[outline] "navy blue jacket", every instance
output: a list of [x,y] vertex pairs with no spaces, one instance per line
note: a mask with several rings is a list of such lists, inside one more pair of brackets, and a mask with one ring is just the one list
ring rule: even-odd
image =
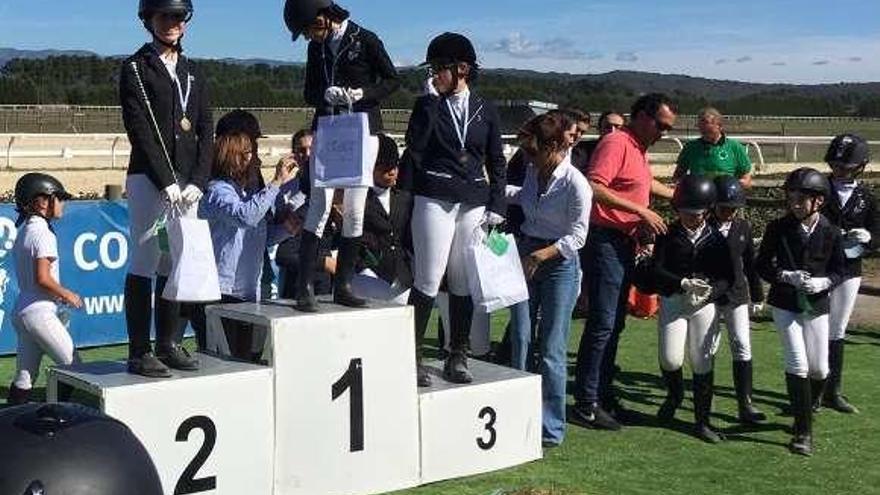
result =
[[334,56],[327,43],[310,42],[308,47],[304,96],[307,103],[316,109],[315,119],[313,129],[317,124],[317,117],[339,113],[347,108],[330,106],[324,99],[325,90],[331,86],[364,90],[363,98],[353,105],[353,112],[366,112],[369,116],[370,129],[373,134],[381,131],[383,127],[380,110],[380,102],[399,88],[400,82],[398,74],[378,35],[350,21],[340,43],[338,54]]
[[213,152],[213,118],[208,97],[207,80],[192,61],[180,54],[176,68],[177,76],[186,89],[186,80],[191,79],[192,87],[186,115],[193,127],[188,131],[183,130],[180,123],[184,115],[177,88],[157,52],[150,44],[146,44],[133,55],[123,62],[120,74],[119,94],[124,125],[132,148],[129,161],[128,174],[145,174],[160,191],[173,183],[173,176],[151,121],[131,63],[135,63],[151,105],[176,176],[183,184],[195,184],[204,191],[210,174]]
[[[857,228],[864,228],[871,233],[871,240],[865,247],[870,250],[874,250],[880,247],[880,207],[870,190],[862,184],[858,185],[845,205],[840,205],[838,195],[834,188],[833,180],[831,197],[823,205],[821,212],[832,224],[843,230],[849,230]],[[862,257],[846,259],[844,278],[860,277],[862,273]],[[849,247],[844,239],[844,248]]]
[[681,283],[684,278],[700,278],[706,280],[712,287],[710,302],[719,299],[726,294],[734,279],[732,262],[724,236],[711,225],[706,226],[695,243],[690,241],[684,228],[678,220],[671,224],[667,233],[657,237],[654,249],[654,273],[657,292],[664,297],[682,293]]
[[[767,300],[768,305],[796,313],[804,312],[798,301],[798,291],[794,286],[778,281],[781,271],[805,270],[815,277],[828,277],[834,286],[841,282],[845,268],[845,259],[840,231],[825,217],[821,215],[812,234],[808,239],[800,225],[800,221],[790,213],[769,223],[765,229],[756,262],[757,269],[762,278],[771,284]],[[806,296],[814,315],[828,314],[829,310],[829,290]]]
[[[748,220],[738,217],[734,218],[726,239],[731,258],[733,270],[733,283],[726,294],[721,298],[720,303],[737,306],[751,302],[756,303],[763,301],[764,295],[761,280],[755,268],[755,260],[754,239],[751,225]],[[718,219],[712,218],[710,224],[717,229],[719,225]]]
[[425,95],[417,99],[409,123],[406,135],[406,143],[410,158],[403,161],[403,166],[413,168],[402,173],[411,177],[413,194],[455,203],[462,203],[472,206],[485,206],[491,211],[503,216],[506,212],[505,188],[506,184],[506,161],[504,156],[500,132],[500,121],[496,107],[472,91],[469,99],[470,121],[466,143],[466,162],[460,162],[461,146],[452,116],[449,111],[444,97]]

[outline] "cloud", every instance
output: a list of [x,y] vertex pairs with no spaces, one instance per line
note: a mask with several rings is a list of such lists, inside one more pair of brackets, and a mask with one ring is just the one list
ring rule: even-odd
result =
[[787,64],[786,62],[776,61],[778,62],[774,62],[770,65],[775,66],[786,66]]
[[743,56],[736,59],[736,63],[744,63],[749,62],[753,60],[751,56]]
[[853,56],[846,59],[850,62],[858,63],[863,61],[862,57],[857,56]]
[[638,61],[638,57],[636,53],[628,51],[618,52],[615,58],[616,61],[623,62],[634,62]]
[[720,65],[728,63],[729,60],[724,58],[720,58],[722,59],[716,59],[714,63],[717,65]]
[[821,66],[828,65],[830,62],[827,60],[819,60],[814,62],[811,64],[817,66]]
[[597,51],[591,51],[586,55],[587,60],[598,60],[604,58],[603,54]]
[[557,59],[564,60],[585,59],[592,60],[603,57],[601,53],[595,52],[588,54],[578,48],[575,42],[567,38],[557,38],[541,41],[537,41],[528,39],[520,33],[516,32],[489,45],[489,51],[504,54],[515,58],[528,59]]

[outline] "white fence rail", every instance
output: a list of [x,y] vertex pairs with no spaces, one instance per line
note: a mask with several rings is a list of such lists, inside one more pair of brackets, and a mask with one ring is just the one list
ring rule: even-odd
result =
[[[126,166],[131,147],[125,134],[38,134],[19,133],[15,134],[0,134],[0,156],[3,160],[0,170],[67,169],[122,169]],[[783,162],[799,162],[798,147],[803,145],[824,146],[831,141],[832,136],[789,136],[735,135],[729,136],[746,144],[753,152],[756,171],[761,172],[769,162],[765,160],[764,145],[787,146],[790,151],[790,159]],[[260,155],[264,157],[278,157],[290,150],[290,137],[286,135],[271,135],[261,140]],[[665,151],[652,152],[652,159],[658,163],[673,163],[677,154],[688,138],[681,136],[666,136]],[[505,152],[509,157],[515,150],[515,135],[504,135]],[[403,135],[391,134],[402,146]],[[870,145],[880,147],[880,141],[871,141]],[[597,136],[586,136],[585,139],[595,139]]]

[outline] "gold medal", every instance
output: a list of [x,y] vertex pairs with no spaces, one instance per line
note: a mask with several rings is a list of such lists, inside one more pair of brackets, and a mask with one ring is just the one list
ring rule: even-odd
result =
[[192,125],[190,119],[189,121],[188,117],[184,116],[181,120],[180,122],[180,126],[183,131],[188,132],[192,129]]

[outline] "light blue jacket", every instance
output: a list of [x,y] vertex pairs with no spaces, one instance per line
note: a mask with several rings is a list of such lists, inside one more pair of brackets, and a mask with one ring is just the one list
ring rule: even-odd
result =
[[216,179],[209,182],[206,193],[199,205],[199,216],[209,222],[221,293],[249,301],[259,301],[260,281],[263,263],[263,254],[267,246],[280,242],[291,235],[283,227],[268,221],[270,211],[275,203],[280,191],[278,187],[270,184],[257,191],[247,191],[228,179]]

